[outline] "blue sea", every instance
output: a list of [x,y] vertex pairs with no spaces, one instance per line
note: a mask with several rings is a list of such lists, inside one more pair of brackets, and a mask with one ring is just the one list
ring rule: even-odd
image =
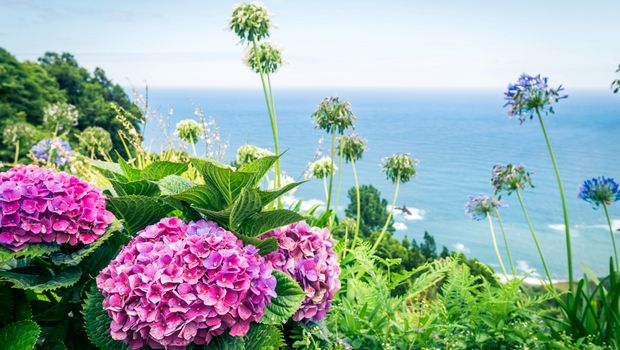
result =
[[[480,259],[497,269],[498,265],[492,247],[487,223],[472,221],[463,211],[469,194],[490,193],[489,179],[492,166],[497,163],[524,163],[533,173],[534,188],[524,192],[524,199],[555,279],[566,279],[566,257],[561,202],[548,152],[537,120],[528,121],[521,125],[518,120],[508,118],[503,108],[502,90],[382,89],[325,88],[321,89],[283,89],[274,91],[279,127],[281,149],[286,151],[282,159],[282,167],[290,175],[300,180],[324,133],[315,129],[310,116],[324,96],[335,96],[350,101],[358,118],[355,132],[367,138],[369,148],[358,165],[362,184],[374,184],[386,199],[391,200],[394,188],[385,178],[380,165],[383,158],[396,152],[407,152],[420,161],[417,178],[401,186],[398,205],[405,205],[413,211],[413,215],[396,215],[396,237],[420,240],[425,230],[434,235],[438,244]],[[604,214],[577,198],[579,184],[585,179],[601,175],[620,178],[620,96],[607,91],[568,90],[569,98],[557,104],[556,114],[546,117],[546,124],[562,175],[567,193],[576,272],[582,274],[581,263],[599,274],[606,273],[612,249]],[[223,160],[232,161],[238,146],[247,143],[273,149],[270,126],[261,90],[211,89],[164,89],[150,88],[149,99],[150,108],[165,116],[172,107],[174,111],[169,128],[170,134],[177,121],[193,117],[194,108],[198,106],[215,119],[223,138],[230,145]],[[508,207],[502,210],[509,241],[515,262],[521,272],[543,272],[540,261],[516,198],[506,197]],[[146,127],[145,142],[154,152],[166,145],[163,127],[151,121]],[[324,200],[322,181],[313,180],[301,187],[294,195],[310,202]],[[340,211],[349,203],[345,191],[354,185],[350,166],[344,163]],[[615,228],[620,230],[620,203],[609,207]],[[323,155],[330,153],[327,136],[323,145]]]

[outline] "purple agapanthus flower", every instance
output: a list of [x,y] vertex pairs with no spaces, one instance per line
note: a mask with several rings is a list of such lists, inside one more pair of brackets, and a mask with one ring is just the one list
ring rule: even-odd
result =
[[506,205],[497,198],[492,198],[486,195],[480,195],[476,196],[469,196],[469,201],[465,205],[465,213],[470,216],[473,220],[479,221],[486,218],[491,212],[495,208],[506,207]]
[[620,188],[613,178],[599,177],[586,180],[580,187],[578,196],[585,201],[593,204],[594,208],[598,208],[601,204],[610,205],[614,202],[620,200]]
[[553,105],[561,99],[569,97],[560,93],[565,89],[561,85],[557,88],[551,88],[548,84],[548,78],[539,75],[533,76],[523,73],[515,84],[509,84],[507,92],[504,93],[506,102],[504,107],[508,107],[508,116],[517,116],[522,124],[527,118],[532,119],[536,113],[554,113]]
[[272,276],[272,267],[260,256],[256,247],[242,244],[234,234],[221,228],[214,223],[202,220],[185,224],[180,218],[170,217],[148,226],[134,237],[98,276],[96,282],[104,297],[103,307],[111,318],[110,333],[113,339],[125,341],[133,350],[148,346],[155,349],[184,349],[192,343],[200,345],[209,344],[214,337],[227,333],[233,336],[245,336],[251,323],[260,320],[275,294],[276,279]]
[[45,162],[51,161],[57,165],[62,166],[67,165],[72,154],[71,145],[66,141],[59,138],[51,138],[42,140],[32,147],[31,150],[33,157],[37,160]]
[[299,283],[306,293],[306,297],[302,302],[301,307],[292,317],[293,321],[321,320],[326,316],[335,293],[340,289],[340,282],[338,278],[340,271],[337,256],[333,250],[334,244],[330,237],[330,230],[311,227],[305,222],[299,222],[275,230],[263,235],[263,238],[274,237],[279,241],[279,249],[265,256],[266,261],[270,262],[274,268],[287,273]]

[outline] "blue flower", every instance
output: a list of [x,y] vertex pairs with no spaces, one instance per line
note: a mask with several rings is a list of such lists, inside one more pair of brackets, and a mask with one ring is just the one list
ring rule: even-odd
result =
[[580,186],[579,198],[594,205],[595,210],[602,204],[609,205],[616,201],[620,200],[620,189],[618,184],[611,178],[600,177],[587,180]]
[[554,113],[553,104],[569,96],[559,94],[565,89],[560,85],[556,90],[548,86],[548,78],[539,75],[533,76],[523,73],[515,84],[509,84],[508,91],[504,94],[506,102],[505,107],[509,107],[508,112],[508,116],[518,116],[519,121],[522,123],[528,118],[532,119],[537,112],[548,114],[549,113]]
[[495,164],[492,169],[491,183],[495,191],[495,195],[501,192],[506,192],[509,194],[516,190],[525,189],[529,187],[534,187],[532,183],[531,173],[526,170],[524,165],[506,164],[508,165]]
[[489,215],[494,208],[507,207],[499,199],[490,197],[485,195],[479,195],[477,196],[469,196],[469,201],[465,205],[465,213],[470,216],[473,220],[479,221],[485,218]]
[[67,165],[72,154],[71,148],[68,142],[59,138],[50,138],[42,140],[31,148],[32,156],[37,160],[47,162],[51,160],[57,165],[62,166]]

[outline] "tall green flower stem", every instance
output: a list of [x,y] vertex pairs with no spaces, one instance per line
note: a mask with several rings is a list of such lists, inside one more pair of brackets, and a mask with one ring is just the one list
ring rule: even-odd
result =
[[491,217],[491,215],[487,212],[486,216],[489,226],[492,242],[496,256],[497,257],[500,268],[504,276],[506,277],[508,276],[502,259],[499,250],[497,243],[495,232],[493,224]]
[[[277,124],[277,120],[273,104],[273,97],[271,91],[271,87],[269,75],[267,73],[267,77],[269,84],[268,86],[265,78],[265,74],[263,70],[262,64],[258,64],[259,73],[263,89],[264,95],[268,110],[272,132],[273,137],[275,154],[279,155],[278,133]],[[276,189],[280,187],[280,162],[278,158],[275,163],[275,176],[274,180]],[[255,39],[252,41],[253,45],[253,52],[255,57],[259,57],[258,49],[257,44],[257,40]],[[281,205],[280,201],[278,205]]]
[[530,231],[536,246],[545,270],[545,272],[549,281],[550,286],[552,290],[555,290],[553,283],[552,277],[542,250],[528,213],[526,209],[521,195],[519,189],[515,190],[522,210]]
[[326,199],[327,200],[329,196],[328,192],[327,183],[326,177],[323,177],[322,180],[323,184],[324,192]]
[[513,277],[517,275],[516,270],[514,266],[512,257],[510,249],[508,243],[507,237],[501,216],[498,209],[493,207],[494,211],[494,212],[499,224],[506,250],[509,263]]
[[602,204],[606,217],[610,233],[613,246],[614,253],[616,265],[616,269],[618,269],[620,265],[618,255],[617,247],[614,233],[612,225],[607,206],[605,202],[602,203]]
[[[330,171],[329,178],[329,186],[327,200],[326,209],[329,213],[330,208],[332,191],[333,187],[334,164],[335,150],[335,139],[336,135],[335,131],[332,131],[331,144],[331,167],[332,171]],[[331,218],[330,220],[330,227],[331,225]]]
[[338,152],[339,157],[338,174],[336,190],[335,206],[336,210],[338,209],[339,205],[340,194],[341,188],[341,181],[343,169],[342,165],[343,159],[343,148],[344,144],[341,142],[339,146],[339,154]]
[[538,117],[545,139],[548,150],[552,161],[561,197],[565,230],[565,237],[567,249],[568,272],[569,282],[569,290],[573,292],[573,273],[572,250],[570,232],[570,227],[568,218],[568,214],[564,189],[559,170],[555,157],[545,126],[542,116],[540,112],[540,108],[536,108],[536,113]]
[[389,213],[387,219],[381,232],[378,238],[373,246],[371,250],[371,252],[375,252],[378,247],[380,243],[383,239],[386,233],[394,212],[398,195],[401,180],[400,171],[397,175],[396,179],[396,183],[394,195],[390,212]]
[[18,139],[16,142],[16,146],[14,160],[14,166],[16,166],[18,165],[19,155],[20,146],[20,142]]
[[354,157],[351,160],[352,169],[354,177],[356,194],[356,223],[354,236],[352,242],[352,247],[355,247],[358,239],[361,223],[361,199],[359,181],[358,173],[357,172]]

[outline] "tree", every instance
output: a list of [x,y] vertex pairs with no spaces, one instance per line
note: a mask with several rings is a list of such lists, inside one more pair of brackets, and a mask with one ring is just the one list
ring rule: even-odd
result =
[[[388,203],[386,199],[381,198],[381,194],[379,190],[372,185],[362,185],[360,188],[361,214],[361,234],[363,238],[368,238],[373,231],[377,230],[381,230],[388,216],[388,212],[387,207]],[[345,211],[346,216],[356,218],[356,195],[355,188],[351,188],[348,192],[349,204]],[[388,232],[394,232],[393,221],[392,219],[388,227]]]

